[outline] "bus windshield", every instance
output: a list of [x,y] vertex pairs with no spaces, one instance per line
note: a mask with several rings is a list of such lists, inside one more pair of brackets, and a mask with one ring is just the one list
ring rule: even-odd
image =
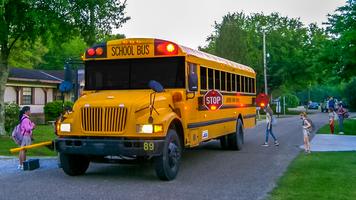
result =
[[185,88],[185,66],[184,57],[170,57],[166,58],[149,58],[131,59],[109,60],[91,60],[85,62],[85,90],[109,90],[132,89],[149,89],[148,84],[149,80],[155,80],[162,84],[164,88]]

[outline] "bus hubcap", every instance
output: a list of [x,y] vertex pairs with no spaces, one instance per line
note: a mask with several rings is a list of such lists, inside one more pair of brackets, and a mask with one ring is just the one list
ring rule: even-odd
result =
[[171,142],[170,142],[168,147],[168,151],[169,165],[171,169],[177,166],[178,163],[180,158],[180,154],[178,146],[175,143]]

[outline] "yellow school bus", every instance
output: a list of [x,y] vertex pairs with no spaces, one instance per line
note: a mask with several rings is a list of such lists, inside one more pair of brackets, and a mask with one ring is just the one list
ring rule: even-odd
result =
[[55,147],[59,154],[61,165],[65,173],[72,176],[84,174],[90,162],[106,162],[153,159],[157,176],[163,180],[171,180],[175,178],[178,172],[183,149],[195,147],[203,142],[218,139],[224,149],[238,150],[242,148],[244,128],[249,128],[254,126],[256,122],[255,94],[256,90],[255,77],[255,71],[250,67],[240,64],[168,41],[158,39],[132,38],[126,39],[114,40],[99,44],[87,49],[83,57],[85,68],[85,87],[82,95],[75,103],[71,111],[67,112],[57,123]]

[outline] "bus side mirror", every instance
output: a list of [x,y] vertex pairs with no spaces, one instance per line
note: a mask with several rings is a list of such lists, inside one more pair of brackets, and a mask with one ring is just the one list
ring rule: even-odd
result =
[[190,75],[189,73],[188,86],[189,91],[197,91],[198,89],[198,78],[196,73],[191,73]]
[[164,91],[164,87],[158,82],[154,80],[150,80],[148,85],[149,85],[150,88],[154,91],[158,93],[159,93]]

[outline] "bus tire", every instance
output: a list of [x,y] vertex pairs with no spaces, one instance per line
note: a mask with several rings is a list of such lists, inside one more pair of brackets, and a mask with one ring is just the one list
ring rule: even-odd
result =
[[243,139],[244,139],[243,134],[243,127],[242,122],[239,118],[236,123],[236,131],[228,136],[229,148],[232,150],[240,150],[242,149]]
[[222,149],[227,150],[229,149],[228,136],[224,135],[226,136],[222,136],[219,138],[221,147]]
[[89,159],[84,156],[78,155],[68,154],[60,153],[60,160],[61,166],[63,170],[67,175],[71,176],[75,176],[82,175],[85,173],[89,166],[90,161],[89,160]]
[[167,135],[165,139],[162,155],[154,158],[155,171],[159,179],[168,181],[173,179],[177,176],[179,169],[181,157],[182,149],[179,138],[175,129],[169,129]]

